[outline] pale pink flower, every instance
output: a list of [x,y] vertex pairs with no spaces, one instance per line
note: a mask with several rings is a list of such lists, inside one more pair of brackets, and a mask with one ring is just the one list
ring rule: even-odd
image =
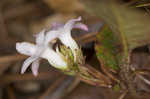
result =
[[62,55],[57,47],[56,51],[52,49],[53,44],[51,43],[52,41],[53,40],[57,38],[60,39],[60,40],[65,46],[70,48],[71,49],[74,56],[75,61],[76,59],[76,51],[74,50],[79,49],[79,48],[77,44],[73,38],[72,39],[71,32],[72,28],[79,28],[83,30],[88,31],[88,29],[86,25],[81,23],[76,23],[74,22],[81,21],[81,17],[76,18],[78,19],[72,19],[68,21],[65,25],[61,24],[53,24],[52,26],[52,30],[51,30],[47,32],[44,30],[40,32],[40,33],[36,35],[36,44],[32,44],[27,42],[16,43],[16,48],[19,53],[30,56],[30,57],[25,60],[22,67],[21,71],[22,75],[30,65],[31,64],[32,64],[31,69],[32,67],[32,71],[35,76],[38,74],[39,63],[41,59],[42,58],[43,58],[49,61],[50,64],[56,68],[63,70],[68,68],[68,65],[66,61]]
[[75,58],[76,58],[76,49],[80,49],[79,48],[76,42],[72,37],[71,34],[71,30],[74,28],[78,28],[83,30],[88,31],[88,28],[85,24],[81,23],[77,23],[75,22],[81,21],[81,17],[76,18],[78,19],[73,19],[69,20],[66,24],[62,24],[56,23],[52,24],[51,30],[52,28],[52,30],[47,33],[46,38],[47,41],[45,42],[48,42],[57,37],[65,46],[70,48],[71,49],[73,53]]
[[59,53],[55,52],[52,48],[52,45],[48,45],[48,43],[45,43],[45,32],[44,30],[37,35],[36,36],[36,45],[26,42],[16,43],[16,48],[19,53],[30,56],[30,57],[25,60],[22,67],[21,71],[22,75],[30,65],[32,62],[32,66],[31,66],[33,74],[36,76],[37,76],[38,72],[39,64],[39,60],[40,62],[41,58],[47,59],[51,65],[57,68],[66,68],[67,66],[66,62],[63,60]]

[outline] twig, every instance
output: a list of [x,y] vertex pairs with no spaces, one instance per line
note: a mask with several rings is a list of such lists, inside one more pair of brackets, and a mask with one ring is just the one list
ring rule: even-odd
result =
[[60,78],[54,82],[55,83],[51,85],[47,90],[48,91],[45,91],[39,99],[46,99],[46,97],[49,99],[49,98],[54,99],[64,99],[62,98],[66,96],[79,84],[80,80],[79,79],[75,79],[72,77],[68,77],[62,76],[64,77]]
[[146,84],[150,85],[150,81],[141,75],[137,74],[138,78],[139,78],[145,82]]
[[71,84],[67,89],[67,93],[66,91],[67,95],[68,93],[72,92],[72,90],[76,88],[80,82],[80,81],[81,80],[76,77]]
[[65,95],[66,96],[75,88],[76,88],[80,81],[79,79],[74,79],[74,77],[67,77],[55,91],[51,96],[51,99],[63,99],[64,98],[65,99]]
[[10,75],[6,74],[1,76],[0,79],[1,83],[0,81],[0,85],[8,84],[14,82],[24,81],[29,80],[45,80],[59,77],[61,75],[58,71],[57,73],[53,71],[49,71],[51,72],[44,72],[38,73],[40,74],[36,77],[31,73],[26,73],[22,75],[18,74],[8,74]]
[[96,36],[97,32],[92,32],[87,34],[86,34],[80,37],[76,37],[75,40],[77,40],[77,41],[82,43],[83,44],[91,42],[96,40]]
[[111,82],[109,78],[103,74],[92,67],[90,65],[86,64],[85,66],[90,70],[88,71],[96,77],[100,79],[103,79],[105,83],[110,84],[111,84]]
[[146,3],[144,4],[140,4],[135,7],[145,7],[150,6],[150,3]]
[[90,81],[92,80],[86,79],[84,78],[79,75],[77,77],[82,81],[88,84],[96,86],[103,87],[110,88],[111,86],[104,83],[100,80],[96,80],[95,78],[95,81]]
[[19,54],[13,54],[15,55],[2,56],[0,58],[0,64],[3,63],[7,63],[16,61],[25,59],[27,57]]
[[41,99],[45,99],[45,97],[49,96],[49,94],[53,92],[60,84],[61,86],[61,83],[65,80],[66,76],[61,76],[61,77],[57,79],[54,83],[55,84],[50,85],[48,89],[38,98]]
[[126,95],[128,92],[129,91],[125,91],[123,94],[122,93],[118,99],[124,99]]
[[10,67],[11,66],[13,65],[9,65],[13,63],[11,62],[22,60],[26,58],[25,56],[17,54],[14,54],[14,55],[0,56],[0,76],[3,72],[4,71]]
[[83,66],[78,67],[80,68],[80,70],[77,74],[77,76],[80,80],[85,82],[89,84],[99,86],[106,87],[110,88],[111,87],[111,83],[112,83],[108,77],[103,74],[92,67],[87,64],[86,64]]
[[[104,67],[104,65],[101,61],[101,68],[104,73],[113,80],[119,83],[120,81],[108,71],[108,67],[107,69],[105,65]],[[99,61],[100,61],[100,60],[99,59]]]
[[135,74],[144,75],[149,75],[150,74],[150,70],[141,69],[139,70],[134,70]]

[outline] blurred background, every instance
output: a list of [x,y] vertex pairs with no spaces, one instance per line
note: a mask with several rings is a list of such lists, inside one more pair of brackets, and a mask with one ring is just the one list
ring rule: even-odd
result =
[[[68,20],[73,18],[77,18],[78,16],[82,16],[82,22],[88,25],[89,29],[88,32],[77,30],[73,30],[72,33],[73,36],[82,48],[83,52],[86,57],[86,62],[93,65],[98,68],[100,68],[99,63],[96,57],[94,47],[94,43],[96,39],[95,36],[99,30],[101,30],[103,23],[100,18],[97,17],[92,14],[87,13],[83,4],[78,0],[0,0],[0,99],[119,99],[116,97],[120,96],[120,93],[116,91],[112,91],[112,89],[108,89],[100,87],[96,87],[79,81],[76,77],[73,77],[65,75],[59,71],[52,67],[50,65],[46,60],[42,60],[39,71],[40,72],[38,76],[34,77],[29,68],[25,74],[21,75],[20,72],[22,64],[26,56],[21,55],[16,51],[15,46],[16,42],[20,42],[25,41],[34,43],[35,39],[33,35],[39,32],[43,29],[49,29],[53,22],[60,22],[64,23]],[[130,96],[126,96],[130,99],[134,99]],[[121,0],[124,1],[135,1],[133,0]],[[150,10],[147,7],[146,10]],[[149,99],[148,97],[143,99]],[[86,2],[86,0],[81,0]],[[129,2],[132,3],[134,2]],[[118,98],[121,99],[123,98]]]
[[47,61],[43,60],[40,65],[39,74],[37,77],[34,77],[31,72],[30,67],[25,74],[21,75],[20,72],[23,61],[27,57],[20,54],[16,52],[15,46],[16,42],[20,42],[25,41],[34,43],[35,39],[33,35],[39,32],[43,29],[49,29],[53,22],[60,22],[64,23],[68,20],[82,16],[82,22],[88,25],[90,28],[89,32],[82,31],[78,30],[73,30],[72,34],[78,42],[83,48],[85,54],[89,63],[91,62],[92,57],[96,57],[94,54],[94,43],[93,43],[95,39],[96,31],[98,31],[102,25],[101,20],[96,17],[85,12],[83,5],[77,0],[1,0],[0,3],[0,77],[0,99],[92,99],[90,98],[98,99],[104,99],[103,92],[104,94],[104,88],[97,88],[93,86],[88,85],[84,83],[80,83],[80,81],[74,77],[69,76],[65,75],[59,71],[52,67],[50,65]]

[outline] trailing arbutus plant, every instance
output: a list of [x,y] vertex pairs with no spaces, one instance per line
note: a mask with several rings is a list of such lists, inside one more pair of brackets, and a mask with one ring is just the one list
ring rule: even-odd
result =
[[[85,24],[78,22],[81,21],[81,17],[74,19],[69,20],[66,24],[57,23],[53,23],[50,30],[43,30],[35,36],[36,40],[36,44],[25,42],[17,43],[16,48],[18,52],[25,55],[30,56],[29,58],[25,60],[22,67],[21,71],[22,75],[30,65],[33,73],[36,77],[38,74],[39,65],[41,59],[47,59],[50,65],[58,69],[64,73],[68,75],[75,76],[80,79],[80,80],[92,85],[110,88],[124,92],[121,96],[122,98],[127,92],[132,94],[137,95],[137,90],[135,79],[139,79],[150,86],[150,81],[144,76],[149,76],[150,74],[149,70],[137,69],[133,64],[131,60],[133,50],[139,47],[146,46],[150,44],[150,17],[142,12],[132,7],[129,7],[113,0],[81,0],[86,7],[84,8],[89,12],[97,16],[103,20],[105,24],[103,26],[96,36],[96,40],[95,47],[97,57],[101,65],[101,70],[98,70],[86,63],[85,58],[83,55],[81,48],[71,36],[71,31],[74,27],[80,29],[84,31],[88,31],[88,27]],[[62,43],[56,46],[56,48],[52,47],[57,43],[53,40],[58,40]]]
[[[38,76],[38,71],[41,59],[47,59],[51,66],[52,66],[58,69],[64,73],[68,75],[75,76],[79,78],[80,80],[92,85],[100,86],[105,87],[109,87],[109,89],[112,85],[112,83],[109,77],[106,76],[85,62],[85,57],[83,56],[81,48],[78,45],[71,35],[71,31],[73,28],[77,28],[82,30],[84,31],[88,31],[88,27],[84,24],[77,21],[81,21],[81,17],[77,17],[79,18],[69,20],[66,24],[57,23],[53,23],[50,30],[43,30],[39,33],[36,34],[35,37],[36,44],[34,44],[26,42],[20,42],[16,43],[16,50],[20,53],[29,56],[31,56],[25,60],[21,69],[21,74],[24,74],[28,67],[31,65],[31,69],[34,76]],[[59,40],[61,43],[54,48],[55,43],[56,44],[55,40]]]

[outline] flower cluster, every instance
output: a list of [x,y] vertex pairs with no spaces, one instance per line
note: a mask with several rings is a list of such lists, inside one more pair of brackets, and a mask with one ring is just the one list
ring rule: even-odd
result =
[[[79,59],[80,50],[77,44],[73,38],[72,39],[71,32],[72,28],[78,28],[83,30],[88,31],[88,29],[86,25],[81,23],[76,23],[74,22],[81,21],[81,17],[76,18],[78,19],[73,19],[69,20],[66,24],[60,24],[56,23],[52,24],[51,30],[49,31],[44,30],[37,34],[36,37],[36,44],[32,44],[27,42],[16,43],[16,48],[19,53],[30,56],[30,57],[25,60],[22,67],[21,71],[22,75],[30,65],[31,64],[32,64],[31,68],[34,75],[36,76],[38,75],[38,71],[40,60],[43,58],[49,61],[50,64],[56,68],[60,69],[61,70],[66,70],[68,69],[70,64],[73,63],[75,63],[80,60]],[[64,46],[59,47],[61,48],[56,47],[56,52],[53,48],[53,44],[55,43],[51,42],[55,39],[59,39]],[[73,57],[71,62],[69,61],[68,56],[69,58]]]

